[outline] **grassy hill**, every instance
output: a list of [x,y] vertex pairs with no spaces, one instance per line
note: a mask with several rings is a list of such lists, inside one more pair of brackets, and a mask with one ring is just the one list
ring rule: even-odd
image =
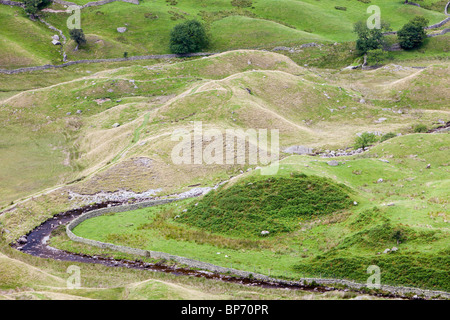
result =
[[242,181],[225,190],[214,191],[206,195],[200,203],[190,206],[186,213],[182,214],[178,221],[214,233],[244,236],[250,238],[261,235],[261,231],[268,231],[270,235],[286,232],[293,231],[300,220],[340,211],[349,207],[352,202],[346,192],[331,182],[320,178],[293,175],[292,179],[283,178],[251,179]]
[[[122,57],[125,51],[129,56],[136,55],[169,53],[169,39],[171,29],[178,23],[191,19],[198,19],[206,25],[211,38],[211,46],[206,50],[214,52],[246,48],[272,49],[276,46],[294,46],[309,42],[329,43],[354,41],[353,25],[356,21],[368,19],[366,11],[368,5],[378,5],[382,10],[382,19],[390,23],[393,29],[397,30],[415,15],[423,15],[432,24],[445,19],[443,1],[428,1],[424,8],[403,4],[403,1],[374,0],[368,4],[355,0],[323,1],[307,0],[255,0],[251,7],[241,8],[232,6],[230,0],[223,0],[211,2],[195,0],[166,1],[162,0],[146,0],[137,5],[121,2],[115,2],[101,6],[82,8],[82,27],[89,43],[83,50],[73,51],[75,44],[71,39],[65,47],[69,60]],[[3,25],[7,26],[2,33],[2,39],[7,45],[0,50],[0,67],[9,68],[47,63],[56,63],[62,59],[58,47],[51,44],[51,35],[55,33],[38,21],[33,22],[28,19],[21,8],[2,6],[0,18]],[[62,31],[69,38],[66,22],[69,14],[56,11],[66,9],[58,4],[53,4],[51,8],[57,12],[42,12],[43,18]],[[122,34],[116,31],[117,27],[127,27],[127,31]],[[345,10],[336,10],[335,6],[347,8]]]

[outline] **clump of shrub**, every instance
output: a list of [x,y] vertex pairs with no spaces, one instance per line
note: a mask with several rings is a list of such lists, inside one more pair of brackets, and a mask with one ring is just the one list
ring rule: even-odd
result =
[[158,16],[156,14],[149,12],[147,13],[145,13],[144,16],[145,18],[153,20],[158,19]]
[[174,11],[171,10],[167,12],[171,15],[170,19],[175,21],[177,20],[186,19],[186,17],[184,15]]
[[346,11],[348,9],[345,7],[339,6],[335,6],[335,9],[338,10]]
[[387,57],[387,52],[380,48],[379,49],[375,49],[367,51],[367,62],[371,65],[378,65],[382,63]]
[[416,133],[426,133],[428,130],[427,126],[423,124],[418,124],[413,127],[413,132]]
[[291,172],[290,175],[291,177],[296,178],[306,178],[307,176],[306,174],[299,172]]
[[240,8],[251,7],[252,7],[252,0],[232,0],[231,3],[232,6]]
[[391,132],[385,134],[381,137],[380,141],[383,142],[389,139],[393,138],[397,136],[395,133]]
[[377,136],[373,133],[365,132],[360,135],[361,136],[356,137],[354,145],[355,149],[363,148],[361,149],[363,149],[375,143],[378,140]]
[[423,42],[427,37],[424,27],[426,27],[428,23],[427,19],[421,16],[417,16],[411,20],[406,24],[398,31],[397,35],[401,48],[408,50],[416,48],[422,45]]
[[177,25],[173,28],[171,32],[170,43],[170,50],[174,53],[179,54],[183,54],[197,52],[207,47],[209,43],[209,40],[205,29],[203,25],[199,22],[195,20],[191,20]]

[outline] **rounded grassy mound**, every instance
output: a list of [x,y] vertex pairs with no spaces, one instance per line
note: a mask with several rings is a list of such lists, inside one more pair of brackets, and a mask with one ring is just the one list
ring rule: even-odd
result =
[[177,221],[212,232],[236,236],[267,236],[295,230],[301,221],[315,216],[333,213],[348,208],[352,202],[348,194],[348,187],[337,184],[328,179],[314,176],[308,176],[301,174],[293,174],[289,177],[272,177],[268,178],[256,177],[247,178],[228,188],[221,188],[208,194],[199,202],[191,205],[187,210]]

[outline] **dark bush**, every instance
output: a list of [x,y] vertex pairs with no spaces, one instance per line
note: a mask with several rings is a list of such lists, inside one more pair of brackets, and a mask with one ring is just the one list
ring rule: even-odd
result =
[[398,31],[397,35],[401,48],[408,50],[416,48],[422,45],[423,41],[427,38],[424,28],[428,23],[428,20],[424,18],[419,16],[411,20],[406,24]]
[[86,44],[86,41],[84,33],[82,29],[70,29],[69,34],[70,34],[70,38],[76,42],[78,48],[78,46]]
[[389,139],[393,138],[397,136],[395,133],[391,132],[385,134],[381,137],[380,141],[383,142]]
[[418,124],[413,127],[413,132],[416,133],[426,133],[428,130],[427,126],[423,124]]
[[209,41],[204,26],[199,22],[195,20],[192,20],[176,25],[173,29],[171,33],[170,42],[170,50],[174,53],[179,54],[183,54],[196,52],[200,51],[208,46]]

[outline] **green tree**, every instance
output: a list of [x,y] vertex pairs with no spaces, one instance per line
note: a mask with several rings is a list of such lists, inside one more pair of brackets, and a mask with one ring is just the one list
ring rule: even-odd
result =
[[82,29],[71,29],[69,30],[70,38],[73,40],[77,43],[77,45],[75,49],[75,51],[79,49],[77,48],[86,44],[86,39],[84,33]]
[[43,9],[49,5],[51,4],[51,0],[26,0],[24,1],[25,7],[25,12],[33,16],[35,16],[38,11]]
[[391,30],[389,24],[381,20],[381,24],[380,28],[375,28],[371,29],[367,27],[367,23],[364,21],[359,21],[354,24],[354,32],[357,34],[358,38],[356,42],[356,48],[360,54],[366,54],[369,50],[373,50],[378,49],[383,47],[385,43],[384,39],[383,32]]
[[356,138],[355,143],[355,148],[365,148],[371,145],[377,141],[377,139],[376,135],[372,133],[365,132]]
[[424,29],[428,24],[428,20],[420,16],[417,16],[404,25],[401,30],[398,31],[397,35],[401,48],[408,50],[416,48],[422,45],[423,41],[427,38],[426,33]]
[[195,20],[192,20],[176,25],[171,32],[170,41],[170,51],[177,54],[181,54],[197,52],[207,47],[209,43],[208,37],[205,29],[203,25],[199,22]]

